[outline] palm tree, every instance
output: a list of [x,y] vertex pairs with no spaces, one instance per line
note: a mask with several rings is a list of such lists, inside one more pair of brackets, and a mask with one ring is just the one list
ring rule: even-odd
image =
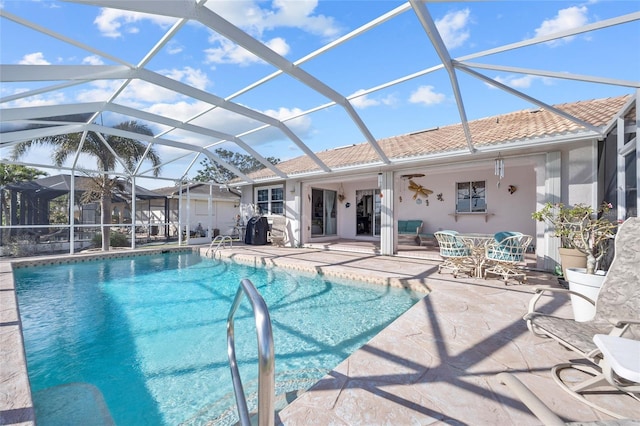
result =
[[[101,135],[106,142],[105,144],[97,134],[89,132],[81,146],[82,137],[81,133],[58,135],[19,143],[14,148],[12,155],[14,159],[21,157],[34,145],[49,145],[54,146],[53,159],[56,166],[62,166],[71,155],[75,155],[79,148],[81,152],[95,157],[97,161],[97,167],[102,173],[96,176],[92,176],[93,187],[88,190],[83,197],[83,201],[100,201],[103,227],[102,232],[102,251],[109,251],[111,215],[111,200],[113,191],[121,186],[117,178],[111,179],[108,172],[115,170],[118,157],[130,171],[142,158],[151,162],[154,167],[154,177],[159,175],[161,161],[156,151],[152,148],[148,149],[148,145],[137,140],[111,135]],[[144,135],[153,136],[153,133],[149,127],[136,121],[129,121],[118,124],[114,128]]]

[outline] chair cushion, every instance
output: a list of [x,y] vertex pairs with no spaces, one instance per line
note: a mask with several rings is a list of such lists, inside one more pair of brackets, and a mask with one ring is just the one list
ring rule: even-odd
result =
[[424,221],[420,220],[399,220],[398,223],[398,232],[401,233],[416,233],[417,235],[417,228],[422,226]]
[[520,241],[516,238],[509,238],[523,235],[519,232],[506,231],[495,233],[494,238],[495,242],[488,247],[487,253],[487,257],[493,260],[509,262],[519,262],[524,260],[524,251],[520,244]]
[[518,232],[506,231],[502,231],[494,234],[494,238],[497,242],[501,242],[506,238],[513,236],[522,235],[522,233]]

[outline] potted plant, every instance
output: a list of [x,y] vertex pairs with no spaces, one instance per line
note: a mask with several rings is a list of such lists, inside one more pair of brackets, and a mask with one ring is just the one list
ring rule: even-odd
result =
[[[608,220],[605,216],[613,206],[609,203],[603,203],[596,212],[592,207],[582,204],[577,204],[570,208],[560,203],[556,204],[548,203],[539,211],[532,214],[533,219],[550,223],[554,228],[554,235],[560,238],[563,247],[573,248],[586,256],[586,268],[566,268],[565,278],[569,283],[570,290],[583,294],[592,300],[596,298],[606,273],[599,268],[610,246],[617,224]],[[592,305],[577,296],[572,296],[572,303],[575,319],[579,321],[585,321],[591,319],[595,311]]]

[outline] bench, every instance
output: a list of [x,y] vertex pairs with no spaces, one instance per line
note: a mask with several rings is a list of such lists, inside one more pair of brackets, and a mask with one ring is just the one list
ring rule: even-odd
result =
[[406,244],[411,243],[420,244],[419,236],[423,226],[423,220],[398,220],[398,244]]
[[437,245],[435,238],[433,233],[422,233],[423,221],[421,220],[398,220],[398,244],[407,244],[414,243],[420,246]]

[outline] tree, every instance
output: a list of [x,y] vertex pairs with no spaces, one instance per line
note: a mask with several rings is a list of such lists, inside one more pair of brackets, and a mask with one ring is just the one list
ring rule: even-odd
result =
[[[237,176],[233,173],[217,163],[208,159],[199,162],[203,168],[198,171],[194,179],[195,181],[204,182],[212,182],[225,184]],[[241,172],[246,174],[264,168],[263,164],[252,156],[235,152],[220,148],[213,151],[223,160],[227,163],[233,165],[238,168]],[[281,159],[274,157],[266,157],[267,160],[274,165],[279,163]]]
[[[92,186],[83,197],[83,201],[100,201],[103,225],[102,236],[102,251],[109,251],[111,215],[111,200],[114,189],[121,187],[121,181],[116,178],[109,178],[109,172],[115,170],[118,158],[124,163],[128,170],[132,170],[139,161],[143,159],[152,163],[154,167],[154,177],[159,175],[161,161],[156,151],[152,148],[148,149],[148,145],[138,140],[111,135],[100,135],[105,139],[106,145],[94,132],[89,132],[81,148],[81,152],[97,158],[97,167],[102,173],[91,177],[93,182]],[[74,155],[80,147],[82,134],[77,133],[52,136],[19,143],[14,148],[12,156],[16,159],[22,156],[34,145],[49,145],[55,148],[53,155],[53,159],[56,166],[62,166],[69,156]],[[153,136],[153,133],[149,127],[136,121],[129,121],[118,124],[113,128],[143,135]]]

